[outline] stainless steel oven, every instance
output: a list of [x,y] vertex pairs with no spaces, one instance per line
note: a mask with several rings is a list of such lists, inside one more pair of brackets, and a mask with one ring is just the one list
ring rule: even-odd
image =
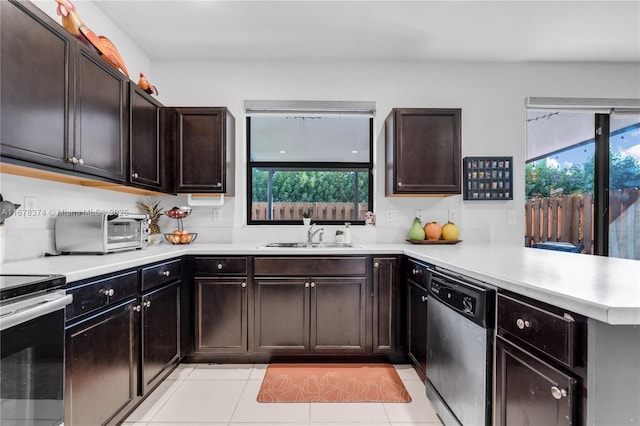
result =
[[20,275],[0,275],[0,425],[33,425],[38,424],[61,425],[64,421],[64,308],[73,298],[60,289],[65,283],[65,277],[57,275],[36,276]]

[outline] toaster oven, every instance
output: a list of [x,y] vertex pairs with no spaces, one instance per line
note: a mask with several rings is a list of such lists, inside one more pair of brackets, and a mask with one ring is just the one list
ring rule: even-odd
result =
[[148,244],[149,224],[148,214],[136,214],[105,212],[63,212],[58,215],[55,224],[55,242],[57,251],[64,254],[75,253],[86,253],[103,254],[120,251],[144,248]]

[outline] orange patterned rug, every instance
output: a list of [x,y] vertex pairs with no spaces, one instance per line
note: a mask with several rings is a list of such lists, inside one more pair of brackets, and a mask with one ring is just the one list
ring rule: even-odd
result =
[[257,398],[258,402],[341,402],[345,403],[380,402],[410,402],[411,398],[393,366],[388,364],[269,364],[260,391]]

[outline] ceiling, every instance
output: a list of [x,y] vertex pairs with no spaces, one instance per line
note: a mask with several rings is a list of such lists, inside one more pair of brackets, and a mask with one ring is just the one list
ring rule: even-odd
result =
[[640,0],[608,1],[519,1],[328,1],[178,1],[136,0],[130,1],[96,0],[95,4],[153,60],[274,60],[371,61],[387,60],[412,62],[439,61],[538,61],[640,62]]

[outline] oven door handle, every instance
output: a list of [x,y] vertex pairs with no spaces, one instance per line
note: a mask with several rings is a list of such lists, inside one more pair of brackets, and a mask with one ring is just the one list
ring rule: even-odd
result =
[[1,331],[26,322],[36,318],[56,311],[62,309],[67,305],[71,303],[73,299],[73,295],[69,294],[64,296],[49,300],[35,306],[16,311],[0,318],[0,331]]

